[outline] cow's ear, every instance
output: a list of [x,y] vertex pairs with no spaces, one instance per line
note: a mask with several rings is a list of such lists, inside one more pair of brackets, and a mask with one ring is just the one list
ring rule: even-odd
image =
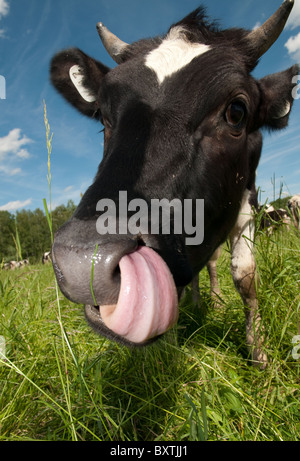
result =
[[53,57],[50,69],[51,81],[55,87],[65,98],[69,102],[85,115],[91,117],[95,117],[99,111],[99,104],[97,97],[102,80],[105,75],[110,69],[105,66],[101,63],[88,56],[80,50],[72,48],[61,52]]
[[261,126],[266,126],[272,129],[280,129],[287,126],[294,99],[295,85],[295,77],[299,72],[299,67],[296,65],[285,71],[271,75],[259,80],[259,84],[261,92],[261,97],[262,99],[259,120]]

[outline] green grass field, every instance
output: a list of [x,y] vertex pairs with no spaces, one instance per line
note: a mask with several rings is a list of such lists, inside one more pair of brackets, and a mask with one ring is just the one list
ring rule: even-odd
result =
[[256,251],[260,281],[259,297],[270,363],[267,371],[259,371],[250,365],[245,346],[243,306],[238,294],[234,290],[229,268],[230,258],[225,246],[218,265],[223,305],[217,310],[210,305],[208,276],[205,270],[200,276],[200,287],[207,314],[204,318],[191,305],[191,295],[188,290],[181,304],[181,313],[178,325],[155,344],[145,349],[131,350],[94,335],[85,322],[82,307],[71,303],[57,290],[51,265],[29,266],[22,270],[0,272],[0,334],[6,342],[6,360],[0,359],[0,440],[194,441],[208,440],[213,441],[283,441],[300,440],[300,359],[293,358],[293,338],[300,333],[300,235],[294,229],[290,232],[282,231],[271,237],[261,236],[257,238]]

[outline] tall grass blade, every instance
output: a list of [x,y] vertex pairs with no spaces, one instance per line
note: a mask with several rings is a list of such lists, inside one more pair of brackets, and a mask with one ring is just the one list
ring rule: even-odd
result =
[[53,237],[52,214],[52,209],[51,186],[51,161],[52,145],[53,133],[51,133],[50,129],[50,125],[48,121],[46,104],[44,100],[43,102],[44,108],[44,121],[46,132],[46,141],[48,157],[48,161],[47,164],[48,168],[48,172],[47,179],[49,187],[49,206],[50,212],[48,212],[48,209],[47,204],[45,198],[43,200],[46,215],[48,223],[51,236],[51,241],[53,244]]

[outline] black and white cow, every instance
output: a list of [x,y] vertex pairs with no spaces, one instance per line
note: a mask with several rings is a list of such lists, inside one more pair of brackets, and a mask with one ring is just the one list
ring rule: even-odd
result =
[[268,235],[272,235],[274,231],[285,226],[290,227],[291,221],[288,211],[282,208],[276,209],[272,206],[266,207],[261,207],[257,210],[260,221],[259,225],[259,229],[266,231]]
[[42,264],[46,264],[50,262],[51,262],[51,252],[49,251],[45,252],[44,251],[42,258]]
[[298,195],[294,195],[288,202],[288,207],[291,213],[295,227],[300,230],[300,194]]
[[[172,327],[178,319],[178,301],[184,288],[208,262],[218,247],[229,236],[232,254],[231,268],[234,281],[245,305],[247,343],[255,363],[264,368],[268,360],[262,346],[261,323],[256,296],[255,262],[252,247],[254,229],[251,208],[255,196],[255,174],[261,153],[262,139],[260,128],[281,129],[287,125],[292,105],[293,78],[298,72],[297,66],[257,81],[250,75],[259,60],[279,37],[291,12],[294,1],[286,0],[267,22],[255,31],[239,29],[220,30],[208,22],[201,7],[171,27],[166,36],[139,41],[130,45],[120,40],[101,23],[97,24],[98,33],[107,51],[119,65],[111,69],[77,49],[68,49],[56,55],[51,62],[51,80],[55,87],[76,109],[104,125],[104,154],[93,183],[85,193],[72,218],[56,233],[52,250],[52,262],[61,291],[72,301],[85,304],[87,322],[100,334],[130,346],[146,345]],[[142,200],[149,205],[147,214],[139,214],[139,221],[150,225],[152,200],[182,203],[187,199],[193,206],[193,220],[188,229],[177,232],[173,214],[168,215],[174,228],[167,234],[159,226],[159,232],[144,231],[141,225],[138,232],[129,231],[131,217],[137,225],[138,204]],[[204,227],[204,236],[195,246],[190,229],[197,233],[197,199],[204,199],[204,209],[200,224]],[[126,223],[120,209],[120,192],[126,193],[128,209]],[[114,221],[112,203],[122,217]],[[107,220],[107,233],[98,227],[99,218],[102,224]]]
[[18,268],[23,268],[28,265],[30,264],[28,259],[25,259],[21,261],[13,261],[13,260],[8,263],[5,263],[3,267],[5,271],[6,270],[14,270]]

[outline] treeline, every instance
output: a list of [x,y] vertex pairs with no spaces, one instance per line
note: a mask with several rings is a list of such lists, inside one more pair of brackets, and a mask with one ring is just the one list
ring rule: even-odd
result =
[[[13,260],[29,259],[30,263],[40,262],[44,252],[51,250],[51,235],[47,219],[45,213],[39,208],[34,211],[26,210],[18,211],[15,215],[7,211],[0,211],[0,264]],[[71,199],[67,204],[67,206],[63,205],[57,207],[52,213],[52,224],[54,232],[71,217],[74,212],[76,207]]]
[[288,203],[289,199],[293,196],[289,196],[287,197],[280,197],[276,200],[271,202],[270,204],[275,208],[273,209],[280,209],[278,208],[288,209]]

